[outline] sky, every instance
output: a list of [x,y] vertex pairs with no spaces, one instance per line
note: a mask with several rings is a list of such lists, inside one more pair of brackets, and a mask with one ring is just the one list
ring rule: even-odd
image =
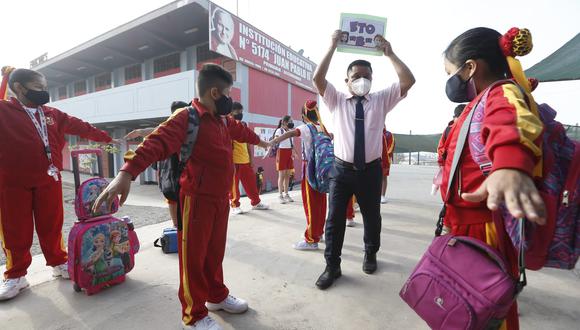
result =
[[[537,0],[519,1],[489,0],[485,1],[459,0],[420,1],[416,0],[356,0],[291,0],[216,0],[215,2],[271,36],[296,50],[304,49],[304,55],[317,63],[321,60],[329,46],[331,33],[338,28],[340,13],[345,12],[366,14],[387,17],[386,39],[391,42],[394,52],[409,66],[418,81],[406,98],[387,116],[386,125],[391,132],[421,134],[440,133],[452,116],[454,105],[447,99],[444,89],[447,76],[444,70],[442,53],[451,40],[468,29],[480,26],[491,27],[504,34],[512,26],[529,28],[533,36],[534,49],[530,54],[520,59],[524,68],[528,68],[552,53],[580,32],[580,0]],[[170,2],[166,0],[111,0],[89,1],[77,0],[25,1],[3,0],[0,6],[2,39],[0,50],[0,66],[9,65],[27,68],[29,61],[47,52],[50,58]],[[580,92],[580,82],[541,83],[534,94],[537,101],[549,103],[558,111],[558,119],[565,124],[580,123],[580,113],[576,95]],[[373,64],[373,91],[386,87],[397,78],[388,58],[342,53],[335,53],[327,79],[340,89],[346,89],[344,82],[346,67],[355,59],[364,58]]]

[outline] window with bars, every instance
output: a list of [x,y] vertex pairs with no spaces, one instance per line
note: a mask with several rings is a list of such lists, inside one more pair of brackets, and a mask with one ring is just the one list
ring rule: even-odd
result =
[[112,73],[108,72],[99,75],[95,77],[95,91],[99,91],[111,88],[111,74]]
[[85,80],[81,80],[83,81],[78,81],[74,83],[74,95],[77,96],[83,95],[86,94],[87,90],[87,85]]
[[179,73],[180,71],[180,53],[175,53],[161,57],[154,60],[154,77],[156,78],[172,74]]
[[137,64],[131,66],[125,67],[125,84],[130,84],[142,81],[142,75],[141,64]]

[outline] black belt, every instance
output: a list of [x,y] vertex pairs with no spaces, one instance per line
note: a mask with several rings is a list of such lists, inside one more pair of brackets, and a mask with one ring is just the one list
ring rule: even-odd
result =
[[335,163],[339,165],[346,168],[356,171],[361,170],[363,170],[371,166],[382,163],[381,162],[381,158],[378,158],[370,162],[365,164],[365,168],[360,169],[358,168],[352,163],[344,161],[337,157],[335,157]]

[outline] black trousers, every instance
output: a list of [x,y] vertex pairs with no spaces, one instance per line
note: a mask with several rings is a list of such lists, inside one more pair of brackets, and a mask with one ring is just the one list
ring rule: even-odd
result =
[[382,180],[382,170],[380,160],[368,164],[364,170],[356,170],[352,167],[337,160],[331,172],[329,192],[329,212],[325,229],[325,238],[326,242],[325,257],[327,265],[331,267],[339,267],[341,260],[341,252],[344,240],[346,225],[346,211],[349,200],[355,195],[363,217],[364,231],[364,239],[365,253],[376,253],[380,247],[380,235],[382,222],[380,212],[380,203]]

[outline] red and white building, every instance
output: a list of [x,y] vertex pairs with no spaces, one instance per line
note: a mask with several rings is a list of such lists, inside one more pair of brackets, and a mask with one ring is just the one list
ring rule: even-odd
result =
[[[196,97],[195,82],[198,69],[206,62],[222,64],[234,77],[235,81],[231,96],[245,107],[244,120],[254,129],[266,135],[275,127],[282,116],[290,115],[299,122],[301,107],[307,99],[317,98],[310,81],[315,67],[314,63],[247,23],[229,13],[219,15],[230,15],[230,28],[234,29],[231,45],[238,55],[227,57],[210,50],[211,31],[218,24],[212,22],[212,14],[223,9],[207,1],[182,0],[173,2],[103,34],[57,56],[48,59],[32,68],[47,76],[51,98],[50,105],[89,122],[107,131],[115,138],[120,138],[133,129],[157,125],[170,115],[170,103],[177,100],[189,101]],[[277,185],[274,158],[254,157],[254,169],[261,165],[265,170],[265,186],[270,189]],[[109,155],[104,162],[105,175],[112,177],[122,165],[124,152],[137,145],[122,145],[120,153]],[[69,137],[68,144],[65,148],[64,168],[71,169],[69,145],[86,145],[87,141],[80,141],[75,137]],[[155,172],[149,168],[139,179],[140,183],[156,181]],[[300,160],[296,159],[296,177],[301,178]],[[262,155],[262,150],[252,148],[253,155]]]

